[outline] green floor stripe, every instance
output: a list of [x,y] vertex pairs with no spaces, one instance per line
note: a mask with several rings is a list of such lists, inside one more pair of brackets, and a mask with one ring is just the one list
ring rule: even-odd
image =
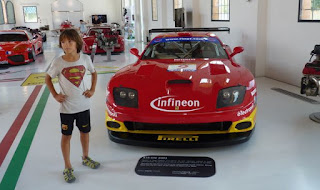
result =
[[46,104],[50,93],[49,92],[48,88],[46,87],[33,114],[31,119],[25,131],[17,148],[9,165],[1,182],[0,186],[0,190],[14,190],[15,188],[28,153],[38,126],[44,110]]

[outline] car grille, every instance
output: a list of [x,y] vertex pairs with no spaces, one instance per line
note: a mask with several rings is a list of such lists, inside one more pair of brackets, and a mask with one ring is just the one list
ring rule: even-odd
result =
[[8,56],[8,59],[14,62],[24,62],[25,60],[23,55],[15,55],[13,56]]
[[157,130],[162,131],[228,131],[232,123],[231,121],[228,121],[224,122],[205,123],[189,124],[160,124],[150,123],[130,122],[124,122],[124,123],[128,130],[148,130],[153,131]]

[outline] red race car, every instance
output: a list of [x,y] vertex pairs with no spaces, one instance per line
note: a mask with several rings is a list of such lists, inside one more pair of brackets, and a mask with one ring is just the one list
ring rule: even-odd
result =
[[113,53],[120,53],[124,51],[124,40],[117,30],[113,30],[113,28],[109,27],[91,27],[83,37],[84,44],[83,48],[83,52],[86,54],[91,54],[93,44],[96,43],[97,45],[96,53],[104,53],[107,52],[103,49],[107,48],[107,46],[112,44],[113,48]]
[[107,88],[106,111],[106,126],[108,130],[110,139],[115,142],[134,145],[151,146],[203,147],[239,143],[249,140],[256,123],[257,99],[257,91],[254,76],[245,68],[234,61],[233,56],[243,51],[243,47],[235,47],[233,51],[227,46],[223,44],[217,36],[212,33],[204,32],[180,32],[160,35],[152,40],[141,54],[134,48],[129,51],[138,57],[138,61],[121,69],[111,78]]
[[66,29],[69,29],[73,28],[72,22],[71,22],[67,20],[63,21],[60,25],[60,32],[61,32]]
[[29,32],[22,30],[2,30],[0,33],[0,64],[8,64],[15,65],[26,64],[35,61],[37,55],[43,53],[43,46],[42,37],[38,34],[33,35]]

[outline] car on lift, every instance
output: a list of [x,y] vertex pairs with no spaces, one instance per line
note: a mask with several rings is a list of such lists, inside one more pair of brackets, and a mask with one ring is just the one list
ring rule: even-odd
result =
[[33,35],[29,32],[24,30],[0,30],[0,64],[20,65],[35,61],[37,55],[43,53],[43,44],[41,36],[38,34]]
[[106,51],[104,48],[107,44],[112,42],[113,44],[113,49],[112,53],[122,53],[124,50],[124,38],[119,34],[119,30],[115,28],[108,26],[103,26],[99,27],[93,27],[89,28],[85,35],[83,37],[83,43],[84,41],[83,49],[83,53],[87,54],[91,54],[93,48],[92,48],[94,44],[97,44],[96,52],[97,54],[106,53]]
[[25,30],[29,32],[33,35],[39,34],[42,38],[42,41],[45,42],[47,41],[47,37],[45,32],[43,32],[39,29],[35,28],[37,29],[32,29],[28,27],[24,26],[18,26],[14,27],[10,30]]
[[235,47],[232,52],[230,47],[222,43],[220,39],[212,32],[177,32],[159,35],[152,40],[141,54],[135,47],[129,51],[139,59],[135,62],[121,69],[111,78],[107,87],[106,108],[106,124],[110,140],[119,143],[142,146],[171,147],[203,147],[232,144],[244,142],[250,138],[256,123],[257,99],[257,91],[254,77],[250,71],[236,62],[234,56],[244,50],[241,46]]

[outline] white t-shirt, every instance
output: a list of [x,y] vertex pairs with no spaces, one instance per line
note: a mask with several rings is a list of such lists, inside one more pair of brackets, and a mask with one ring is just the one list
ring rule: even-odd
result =
[[65,101],[60,104],[60,112],[69,114],[81,112],[90,109],[90,98],[85,97],[82,93],[91,88],[91,77],[87,76],[87,71],[90,71],[92,74],[95,70],[91,60],[89,56],[84,54],[80,53],[80,57],[78,61],[72,62],[68,62],[62,59],[62,56],[58,57],[59,58],[54,59],[47,73],[52,78],[58,77],[60,88],[61,93],[67,96]]

